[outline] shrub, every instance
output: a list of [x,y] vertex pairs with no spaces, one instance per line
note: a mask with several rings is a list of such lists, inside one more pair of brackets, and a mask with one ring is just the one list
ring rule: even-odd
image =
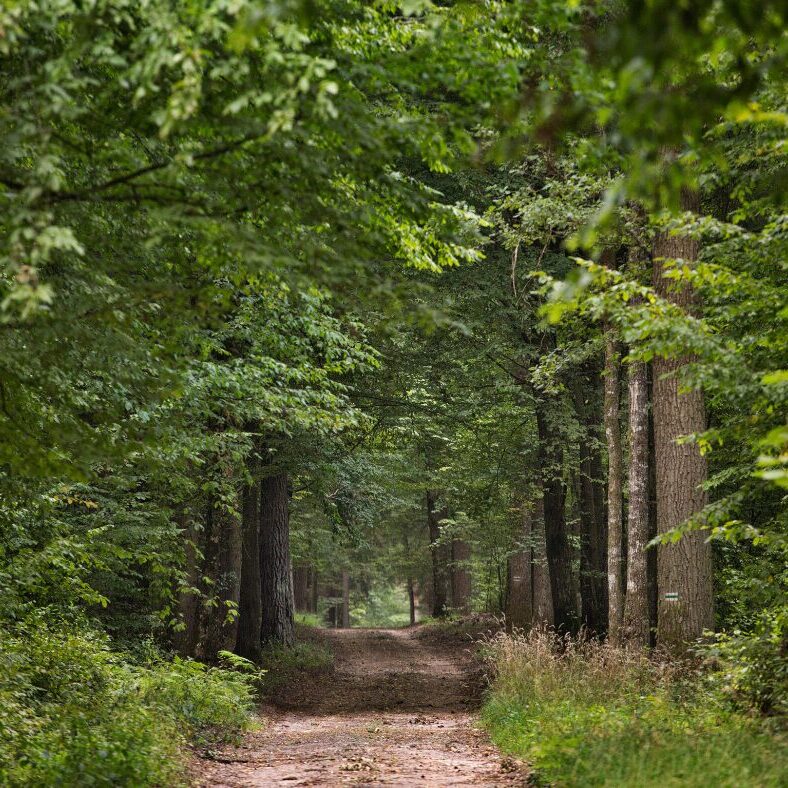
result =
[[126,655],[111,652],[106,636],[81,623],[46,621],[43,614],[13,627],[0,645],[0,785],[123,786],[178,785],[183,766],[181,748],[188,740],[230,735],[244,729],[252,703],[250,679],[241,674],[179,660],[172,662],[151,654],[145,664],[136,664]]
[[291,647],[285,647],[277,645],[269,645],[262,651],[261,662],[265,670],[265,675],[261,681],[264,692],[272,692],[282,687],[300,674],[328,672],[333,669],[334,657],[331,651],[321,644],[301,640]]
[[746,633],[739,631],[717,634],[714,642],[701,650],[700,654],[710,660],[718,669],[715,674],[721,689],[732,697],[737,704],[756,709],[759,713],[781,717],[788,717],[788,607],[765,611],[757,620],[752,630]]

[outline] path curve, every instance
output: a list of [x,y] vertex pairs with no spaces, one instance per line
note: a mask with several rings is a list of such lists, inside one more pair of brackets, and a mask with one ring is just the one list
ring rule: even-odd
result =
[[528,784],[524,767],[500,755],[477,725],[474,713],[480,703],[482,682],[479,667],[473,658],[468,634],[442,630],[434,626],[391,630],[369,629],[321,630],[310,635],[321,640],[336,654],[333,674],[300,678],[262,712],[265,722],[262,730],[247,736],[241,746],[223,748],[209,759],[200,759],[193,784],[201,788],[255,786],[508,786]]

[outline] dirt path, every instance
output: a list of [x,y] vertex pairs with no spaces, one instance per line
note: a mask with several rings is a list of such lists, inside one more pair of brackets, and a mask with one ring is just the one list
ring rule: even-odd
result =
[[475,723],[474,713],[481,697],[481,673],[471,654],[468,635],[445,633],[430,627],[398,630],[323,630],[319,636],[335,653],[335,671],[329,675],[303,678],[286,689],[274,706],[263,708],[264,729],[248,736],[240,747],[227,747],[198,762],[195,781],[196,786],[329,786],[348,785],[379,786],[509,786],[526,784],[527,774],[521,766],[501,757]]

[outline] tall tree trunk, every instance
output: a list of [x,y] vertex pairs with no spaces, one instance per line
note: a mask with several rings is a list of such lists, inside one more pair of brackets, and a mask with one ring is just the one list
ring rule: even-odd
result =
[[318,583],[318,573],[316,567],[312,566],[310,572],[310,612],[317,613],[318,609],[319,594]]
[[578,381],[579,385],[572,386],[577,415],[585,428],[585,436],[580,442],[580,467],[578,491],[580,530],[580,581],[582,618],[584,626],[592,633],[600,635],[607,630],[607,565],[606,561],[607,545],[607,530],[603,502],[600,494],[602,471],[600,455],[597,438],[601,419],[597,390],[599,379],[599,369],[596,365],[590,369],[586,378]]
[[[240,595],[241,561],[242,556],[241,543],[241,523],[236,507],[238,501],[231,501],[232,509],[225,502],[220,506],[214,506],[211,518],[212,524],[211,533],[212,547],[211,554],[214,559],[210,576],[213,581],[212,591],[216,604],[207,611],[205,628],[202,645],[202,657],[208,661],[216,661],[219,650],[231,650],[235,649],[238,626],[238,606]],[[228,462],[223,471],[226,484],[232,484],[232,468]]]
[[451,574],[452,598],[452,607],[462,612],[469,612],[471,599],[471,574],[467,564],[470,558],[471,553],[469,544],[463,540],[456,539],[451,542],[451,559],[452,563]]
[[438,494],[431,490],[426,493],[427,516],[432,564],[432,615],[436,617],[442,617],[446,615],[447,609],[447,571],[445,551],[439,542],[440,536],[440,521],[446,517],[446,509],[435,510]]
[[532,524],[532,535],[533,541],[531,577],[532,581],[533,615],[533,624],[538,625],[553,626],[555,622],[551,577],[547,554],[543,497],[539,496],[535,503]]
[[[692,361],[690,355],[671,359],[656,358],[654,363],[653,408],[654,419],[658,534],[663,534],[680,525],[706,505],[707,499],[702,487],[707,477],[706,461],[695,444],[680,445],[677,440],[682,436],[703,431],[707,427],[702,393],[698,390],[681,393],[678,377],[683,367]],[[684,536],[677,543],[658,547],[657,569],[659,593],[657,642],[667,647],[681,649],[686,643],[699,637],[705,629],[713,627],[712,553],[704,532],[693,531]],[[654,287],[659,294],[690,313],[696,305],[690,286],[676,287],[674,281],[663,277],[664,258],[694,261],[698,256],[698,243],[689,238],[660,233],[654,243]],[[681,206],[684,211],[698,211],[698,194],[686,190],[682,193]]]
[[259,535],[260,517],[260,482],[256,479],[253,483],[244,487],[242,502],[242,553],[238,632],[236,652],[240,655],[256,662],[260,656],[262,611]]
[[407,580],[407,586],[409,605],[409,622],[412,627],[416,622],[416,601],[414,581],[412,577],[409,576]]
[[540,467],[542,471],[545,543],[552,595],[555,626],[561,631],[576,632],[578,624],[573,590],[572,563],[572,550],[569,542],[565,512],[565,485],[561,476],[563,460],[563,454],[559,436],[553,426],[543,403],[537,402],[536,413],[540,447]]
[[200,631],[199,610],[200,552],[198,531],[191,513],[182,508],[176,513],[176,520],[179,526],[184,543],[185,572],[184,585],[178,595],[178,611],[183,628],[173,634],[173,647],[183,657],[195,657]]
[[261,641],[278,643],[290,647],[294,642],[294,624],[292,586],[290,575],[288,481],[285,471],[262,479],[261,487],[260,550],[262,611]]
[[608,519],[608,559],[607,563],[608,595],[608,636],[612,643],[618,642],[624,607],[623,566],[622,468],[623,464],[619,416],[620,398],[619,371],[620,353],[614,330],[610,327],[606,327],[605,334],[604,422],[608,452],[608,499],[607,503]]
[[627,524],[627,573],[622,632],[622,639],[634,645],[648,647],[650,634],[647,558],[646,546],[648,542],[648,463],[649,447],[648,424],[648,384],[646,363],[634,362],[629,367],[629,434],[630,438],[629,501]]
[[302,564],[293,566],[294,607],[296,611],[302,612],[307,610],[309,602],[308,593],[309,567]]
[[348,570],[342,570],[342,599],[341,622],[341,626],[344,628],[350,628],[350,576]]
[[533,527],[533,509],[531,503],[523,503],[520,509],[520,515],[522,528],[518,540],[521,547],[508,558],[508,586],[506,615],[507,623],[513,628],[526,629],[531,626],[534,616],[534,603],[532,569],[533,565],[534,542]]

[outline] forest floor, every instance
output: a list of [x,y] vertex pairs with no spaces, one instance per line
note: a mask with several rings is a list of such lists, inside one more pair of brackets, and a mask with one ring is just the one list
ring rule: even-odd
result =
[[425,625],[406,629],[311,630],[309,637],[334,652],[333,671],[303,675],[286,685],[261,709],[262,729],[246,736],[241,745],[218,748],[202,755],[192,768],[194,786],[339,786],[510,786],[527,784],[528,771],[522,764],[500,755],[484,732],[477,727],[476,711],[481,703],[485,676],[475,658],[468,629]]

